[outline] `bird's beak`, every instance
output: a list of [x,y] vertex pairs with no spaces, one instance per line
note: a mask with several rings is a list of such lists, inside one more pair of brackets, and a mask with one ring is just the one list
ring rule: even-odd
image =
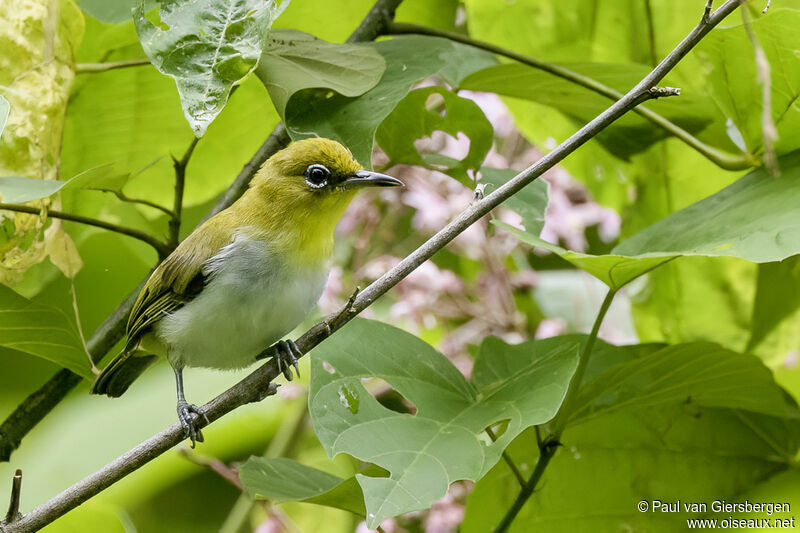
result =
[[403,182],[393,177],[380,173],[364,170],[359,170],[354,175],[341,182],[345,189],[349,189],[367,187],[391,187],[404,186]]

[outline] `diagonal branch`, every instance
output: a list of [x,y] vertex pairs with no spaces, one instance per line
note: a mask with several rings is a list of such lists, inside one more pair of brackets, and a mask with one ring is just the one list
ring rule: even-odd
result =
[[[523,64],[549,73],[613,100],[618,100],[624,97],[622,93],[594,79],[557,64],[551,63],[459,33],[414,24],[393,22],[387,26],[387,33],[392,35],[417,34],[442,37],[512,59]],[[728,170],[742,170],[758,165],[758,160],[752,155],[745,153],[735,155],[718,149],[705,143],[678,125],[659,114],[645,107],[637,107],[633,111],[685,143],[722,168]]]
[[[356,296],[343,311],[314,326],[296,341],[302,353],[306,353],[340,328],[470,226],[514,194],[518,192],[621,116],[642,102],[659,96],[661,91],[653,90],[660,80],[717,24],[740,5],[740,0],[728,0],[681,41],[671,53],[628,93],[552,151],[481,200],[476,201],[440,231]],[[23,516],[17,521],[0,527],[2,533],[15,533],[39,529],[81,504],[182,441],[184,437],[180,424],[175,423]],[[262,399],[275,390],[272,382],[279,374],[275,360],[270,360],[229,389],[203,406],[203,411],[212,422],[240,406]]]
[[[104,229],[132,237],[146,243],[155,249],[161,259],[167,256],[170,250],[167,245],[148,233],[135,229],[122,226],[97,219],[55,210],[47,210],[46,214],[50,217],[79,223]],[[34,214],[39,214],[43,211],[37,207],[19,204],[14,204],[0,203],[0,210]]]
[[[68,370],[60,370],[39,389],[26,398],[0,426],[0,462],[9,460],[11,454],[20,444],[23,438],[60,403],[63,399],[82,379]],[[261,146],[245,165],[206,217],[210,217],[228,207],[243,194],[253,176],[264,162],[273,154],[288,144],[290,140],[283,124],[279,123]],[[88,343],[93,362],[98,363],[124,334],[128,315],[138,294],[146,280],[140,284],[112,313],[94,333]],[[350,37],[347,42],[370,41],[385,33],[385,29],[402,0],[377,0],[374,5]]]

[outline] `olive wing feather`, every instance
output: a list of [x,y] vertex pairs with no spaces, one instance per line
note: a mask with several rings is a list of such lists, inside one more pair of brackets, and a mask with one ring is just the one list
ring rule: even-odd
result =
[[174,312],[195,297],[202,289],[206,280],[204,266],[207,261],[219,253],[222,248],[232,242],[234,236],[218,219],[226,214],[224,212],[207,221],[185,239],[155,270],[148,280],[134,304],[127,326],[127,338],[126,351],[134,349],[143,335],[165,314]]

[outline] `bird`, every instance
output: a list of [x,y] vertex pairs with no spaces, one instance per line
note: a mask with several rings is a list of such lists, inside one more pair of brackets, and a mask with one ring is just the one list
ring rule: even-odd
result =
[[186,367],[237,369],[247,367],[263,356],[268,346],[287,379],[292,379],[290,364],[297,370],[296,358],[300,353],[293,341],[280,340],[312,312],[327,280],[334,241],[334,229],[358,190],[370,187],[403,187],[399,179],[363,168],[348,149],[335,140],[318,137],[295,141],[268,159],[256,173],[245,193],[232,205],[199,225],[155,268],[137,297],[127,324],[125,345],[120,353],[98,374],[91,392],[118,398],[158,357],[165,357],[173,368],[176,382],[178,419],[192,447],[204,438],[196,423],[205,416],[200,408],[185,399],[182,370]]

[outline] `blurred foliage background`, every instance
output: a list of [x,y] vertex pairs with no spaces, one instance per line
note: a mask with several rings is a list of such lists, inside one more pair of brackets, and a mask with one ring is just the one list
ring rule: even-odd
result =
[[[731,15],[669,74],[663,84],[682,88],[680,97],[646,104],[705,146],[712,159],[639,115],[628,114],[550,171],[520,199],[474,225],[362,314],[412,333],[436,349],[477,386],[475,359],[520,343],[589,332],[607,289],[568,253],[530,246],[535,238],[603,259],[621,242],[751,174],[750,182],[781,179],[776,190],[722,206],[751,206],[755,227],[711,210],[702,224],[764,243],[743,251],[730,242],[715,247],[629,248],[627,252],[673,252],[680,256],[620,289],[598,333],[603,342],[586,376],[609,381],[586,405],[585,419],[568,430],[539,491],[523,509],[512,531],[672,531],[681,517],[638,513],[639,499],[799,501],[797,397],[800,392],[800,278],[796,216],[800,114],[799,1],[780,0],[763,16],[754,2]],[[318,311],[297,332],[342,306],[354,289],[376,279],[471,204],[478,176],[488,192],[548,152],[610,104],[610,100],[568,80],[442,37],[383,36],[374,44],[304,51],[334,66],[305,80],[276,38],[298,39],[295,29],[332,43],[342,43],[371,8],[373,0],[294,0],[275,18],[262,62],[248,66],[232,95],[220,88],[218,116],[207,127],[188,164],[181,235],[193,229],[281,119],[294,139],[313,134],[340,138],[367,165],[404,179],[407,189],[357,197],[337,230],[335,263]],[[174,163],[191,145],[194,133],[173,80],[150,65],[92,70],[85,65],[147,59],[131,14],[132,0],[7,1],[0,15],[0,93],[11,105],[0,148],[0,175],[55,180],[82,176],[85,184],[38,195],[29,204],[100,219],[168,239],[168,216],[150,206],[122,201],[108,190],[168,207],[174,200]],[[206,444],[170,451],[47,527],[44,531],[227,531],[367,531],[363,516],[330,506],[277,500],[250,501],[235,471],[250,456],[284,457],[349,480],[367,464],[344,452],[330,460],[331,447],[316,437],[308,412],[310,362],[303,359],[300,380],[280,386],[278,397],[239,409],[205,430]],[[507,0],[404,0],[394,19],[487,42],[556,64],[625,93],[698,22],[704,2],[697,0]],[[71,327],[91,334],[157,263],[157,253],[143,241],[73,222],[0,210],[0,282],[24,298],[62,312]],[[0,496],[16,467],[24,469],[23,512],[44,501],[174,421],[172,375],[162,362],[119,400],[90,396],[85,379],[24,441],[9,463],[0,463]],[[382,521],[385,532],[490,531],[520,491],[512,471],[501,461],[478,481],[456,481],[427,508]],[[24,351],[0,341],[0,420],[63,366],[90,374],[85,359]],[[189,369],[185,376],[196,403],[206,402],[246,375]],[[528,476],[539,454],[534,429],[521,430],[507,450]],[[415,411],[417,406],[383,378],[366,382],[367,392],[395,411]],[[607,376],[614,364],[644,364],[656,352],[665,365],[633,384]],[[657,401],[660,377],[678,392]],[[10,189],[0,184],[2,202],[12,203]],[[687,224],[652,230],[662,237]],[[0,291],[0,306],[15,297]],[[504,229],[525,228],[529,238]]]

